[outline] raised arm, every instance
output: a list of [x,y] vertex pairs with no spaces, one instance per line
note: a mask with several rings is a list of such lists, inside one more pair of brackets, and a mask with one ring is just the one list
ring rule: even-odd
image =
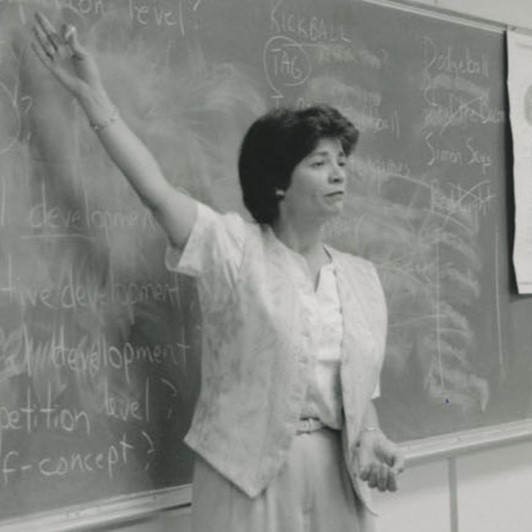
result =
[[31,46],[39,59],[63,86],[73,94],[85,112],[89,121],[107,153],[127,179],[142,201],[151,211],[166,232],[171,243],[176,247],[181,248],[185,245],[195,220],[197,206],[196,201],[171,185],[163,175],[157,162],[146,146],[121,118],[104,88],[96,62],[92,56],[78,41],[75,28],[64,25],[59,32],[44,15],[37,14],[33,28],[34,38]]

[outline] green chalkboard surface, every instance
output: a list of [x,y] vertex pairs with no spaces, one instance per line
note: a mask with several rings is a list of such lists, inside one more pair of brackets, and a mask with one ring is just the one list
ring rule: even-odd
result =
[[29,29],[35,8],[55,21],[75,23],[83,42],[95,52],[107,86],[122,115],[156,155],[168,179],[220,210],[242,209],[235,166],[239,142],[252,120],[269,107],[290,102],[301,106],[324,101],[339,107],[361,130],[361,139],[351,166],[346,212],[328,228],[328,239],[338,247],[373,259],[381,272],[390,311],[388,349],[378,408],[385,430],[400,442],[526,419],[532,415],[530,301],[513,297],[509,263],[511,204],[503,34],[450,21],[353,0],[0,0],[0,519],[5,519],[187,484],[191,482],[192,456],[183,443],[199,385],[201,320],[193,281],[164,271],[164,235],[107,158],[77,105],[51,78],[29,50]]

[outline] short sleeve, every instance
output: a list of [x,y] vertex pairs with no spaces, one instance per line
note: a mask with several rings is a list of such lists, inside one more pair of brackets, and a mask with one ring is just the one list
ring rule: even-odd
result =
[[208,283],[234,284],[242,259],[247,222],[236,213],[221,214],[216,212],[202,203],[198,203],[196,219],[189,237],[185,246],[182,250],[168,245],[166,249],[165,262],[167,268],[172,271],[199,278]]

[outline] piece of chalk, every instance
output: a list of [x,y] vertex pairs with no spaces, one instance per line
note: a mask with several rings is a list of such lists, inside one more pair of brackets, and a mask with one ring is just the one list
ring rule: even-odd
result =
[[65,40],[69,40],[72,35],[76,32],[76,27],[71,25],[69,26],[68,26],[65,32],[64,37]]

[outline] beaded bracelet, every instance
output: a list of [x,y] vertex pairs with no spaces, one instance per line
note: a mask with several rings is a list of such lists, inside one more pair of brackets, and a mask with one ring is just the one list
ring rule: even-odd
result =
[[382,432],[380,428],[375,426],[366,426],[361,428],[360,433],[361,434],[364,432]]
[[[366,426],[361,428],[359,434],[359,438],[361,437],[364,432],[370,432],[381,433],[382,435],[382,432],[380,428],[375,426]],[[360,446],[360,439],[357,444],[357,446]]]
[[108,117],[101,122],[97,123],[91,122],[90,126],[94,132],[98,132],[108,127],[113,123],[119,118],[119,113],[117,107],[113,105],[110,113]]

